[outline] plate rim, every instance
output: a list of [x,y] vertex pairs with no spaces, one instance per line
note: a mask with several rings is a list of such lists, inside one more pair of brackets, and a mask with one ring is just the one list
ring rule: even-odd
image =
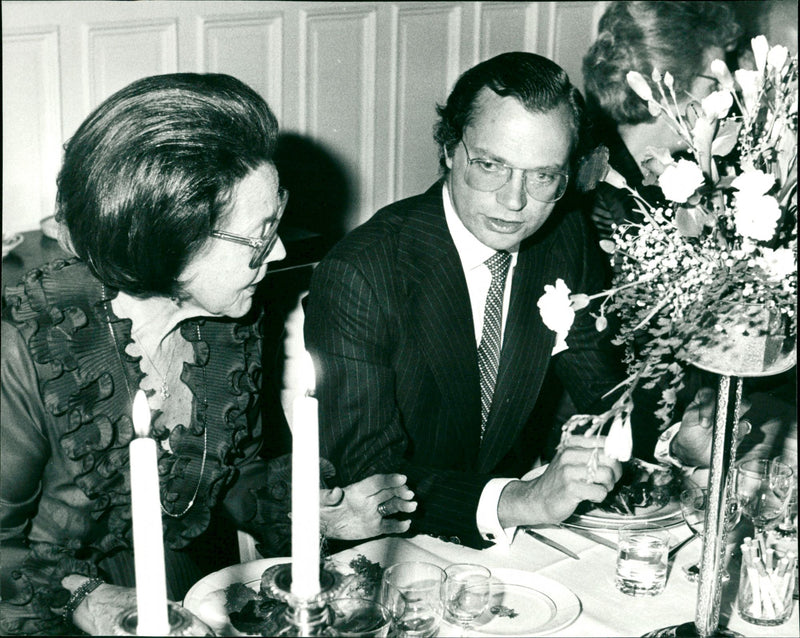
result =
[[[236,582],[248,584],[260,579],[262,572],[272,566],[291,562],[291,557],[272,557],[239,563],[226,567],[205,576],[196,582],[187,592],[181,604],[195,614],[200,601],[212,592],[226,587]],[[259,574],[256,579],[255,573]]]
[[[493,578],[497,577],[505,585],[512,585],[522,587],[534,591],[551,600],[555,608],[554,617],[550,619],[544,624],[533,629],[526,629],[524,633],[512,634],[502,634],[506,636],[532,636],[546,634],[561,630],[573,623],[581,615],[583,608],[582,601],[570,588],[551,578],[534,572],[515,568],[491,568]],[[471,633],[477,636],[484,636],[499,635],[495,633],[486,633],[477,628],[472,628]],[[546,585],[546,590],[539,589]],[[559,619],[560,615],[564,617]]]
[[19,246],[23,242],[25,238],[22,233],[13,233],[8,236],[4,236],[2,245],[3,249],[3,257],[7,256],[12,251]]

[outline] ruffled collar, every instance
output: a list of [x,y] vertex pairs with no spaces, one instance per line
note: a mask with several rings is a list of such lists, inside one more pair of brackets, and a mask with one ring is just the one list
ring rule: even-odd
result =
[[[90,514],[106,531],[91,543],[103,553],[131,544],[128,445],[132,437],[131,398],[143,377],[138,358],[126,354],[126,346],[132,341],[130,320],[115,316],[110,305],[117,292],[103,286],[80,260],[59,260],[27,274],[20,286],[9,289],[6,295],[11,313],[28,345],[40,378],[40,389],[47,411],[60,421],[60,444],[67,458],[74,463],[75,482],[91,501]],[[194,505],[180,518],[164,517],[166,543],[178,550],[208,528],[210,511],[235,475],[231,464],[249,433],[248,416],[254,414],[261,373],[261,348],[258,325],[216,319],[185,321],[180,327],[182,337],[193,344],[195,363],[185,365],[181,378],[195,396],[190,426],[177,425],[170,433],[156,418],[152,435],[161,441],[168,436],[173,454],[162,449],[159,460],[163,503],[167,511],[183,512],[198,486],[204,445],[208,446],[206,463]],[[214,424],[205,437],[203,423]]]

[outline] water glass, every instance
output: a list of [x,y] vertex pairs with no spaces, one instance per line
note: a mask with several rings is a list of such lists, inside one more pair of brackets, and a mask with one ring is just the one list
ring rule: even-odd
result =
[[773,626],[783,624],[790,616],[793,609],[793,594],[797,572],[796,554],[788,554],[773,549],[774,556],[770,556],[766,563],[759,557],[754,557],[752,553],[747,556],[743,556],[737,601],[738,614],[747,622],[763,626]]
[[463,563],[459,563],[448,566],[445,572],[446,578],[444,586],[446,608],[448,619],[461,627],[463,636],[471,627],[472,623],[488,609],[491,596],[491,571],[487,568],[480,565]]
[[445,571],[434,564],[423,562],[403,562],[391,566],[384,571],[381,586],[381,602],[389,611],[393,619],[393,636],[400,638],[427,638],[437,634],[444,612],[443,586],[445,581]]
[[755,534],[760,534],[782,517],[789,503],[793,479],[793,469],[778,460],[763,458],[741,460],[735,467],[736,495],[743,513],[754,524]]
[[384,638],[388,636],[392,620],[391,615],[386,607],[373,600],[362,598],[342,598],[328,601],[328,605],[331,613],[330,620],[330,635],[348,638]]
[[623,593],[633,596],[652,596],[660,594],[665,588],[667,572],[669,543],[670,537],[668,531],[656,525],[650,524],[634,524],[620,528],[615,580],[616,587]]

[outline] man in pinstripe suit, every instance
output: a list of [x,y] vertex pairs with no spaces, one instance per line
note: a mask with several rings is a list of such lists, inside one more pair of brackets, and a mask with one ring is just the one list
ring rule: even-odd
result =
[[[540,478],[516,481],[542,453],[553,428],[541,409],[552,398],[551,381],[558,376],[581,412],[597,411],[602,397],[624,374],[615,355],[601,342],[588,309],[578,312],[563,351],[555,353],[556,335],[543,324],[536,304],[546,286],[561,278],[573,292],[592,293],[602,288],[602,260],[566,187],[577,144],[582,113],[580,97],[562,69],[541,55],[506,53],[475,66],[461,77],[440,112],[435,138],[440,146],[444,177],[425,193],[389,205],[339,243],[316,268],[307,304],[305,340],[317,366],[321,451],[337,467],[337,480],[348,483],[378,472],[404,471],[420,505],[413,517],[412,531],[439,534],[474,546],[509,540],[517,525],[559,522],[571,514],[582,500],[601,501],[621,476],[620,464],[599,452],[597,468],[590,471],[588,461],[597,441],[576,436],[559,449]],[[487,415],[481,415],[482,375],[478,361],[488,314],[485,305],[493,276],[484,262],[498,251],[511,257],[495,306],[501,347]]]

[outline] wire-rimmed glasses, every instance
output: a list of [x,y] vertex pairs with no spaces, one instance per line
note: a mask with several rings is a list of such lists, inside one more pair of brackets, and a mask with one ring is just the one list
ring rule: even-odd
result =
[[255,250],[249,264],[250,269],[258,269],[273,249],[278,239],[277,229],[288,202],[289,191],[281,186],[278,190],[279,203],[275,215],[269,221],[263,235],[259,238],[254,238],[238,235],[221,230],[215,229],[210,232],[211,237],[251,247]]
[[511,178],[514,170],[522,170],[526,193],[538,202],[549,203],[555,202],[563,196],[566,190],[569,176],[567,172],[542,168],[522,169],[510,166],[501,162],[481,157],[471,158],[463,137],[460,141],[465,151],[467,159],[464,178],[468,186],[482,192],[494,192],[503,187]]

